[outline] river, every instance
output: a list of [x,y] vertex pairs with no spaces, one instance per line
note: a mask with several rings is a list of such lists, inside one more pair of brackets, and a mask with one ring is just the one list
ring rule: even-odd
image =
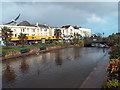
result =
[[76,47],[74,48],[66,48],[58,50],[51,51],[49,52],[36,54],[22,57],[6,60],[2,61],[2,87],[5,88],[79,88],[80,86],[84,81],[96,65],[100,60],[102,60],[106,52],[106,50],[101,48],[89,47]]

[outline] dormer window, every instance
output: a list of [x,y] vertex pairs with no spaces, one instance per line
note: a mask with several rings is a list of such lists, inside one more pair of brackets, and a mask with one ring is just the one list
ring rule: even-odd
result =
[[44,29],[44,31],[47,31],[47,29]]

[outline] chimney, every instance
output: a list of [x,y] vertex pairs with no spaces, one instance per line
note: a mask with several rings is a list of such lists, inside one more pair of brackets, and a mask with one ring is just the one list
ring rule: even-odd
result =
[[48,24],[42,24],[46,26]]
[[38,27],[38,22],[34,25]]

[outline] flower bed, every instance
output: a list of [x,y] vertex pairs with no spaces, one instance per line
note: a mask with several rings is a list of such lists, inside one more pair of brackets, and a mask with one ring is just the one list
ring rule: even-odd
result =
[[107,81],[103,87],[105,89],[111,89],[120,90],[120,56],[119,49],[120,47],[118,46],[116,47],[112,47],[110,53],[109,51],[110,57],[110,61],[107,67]]

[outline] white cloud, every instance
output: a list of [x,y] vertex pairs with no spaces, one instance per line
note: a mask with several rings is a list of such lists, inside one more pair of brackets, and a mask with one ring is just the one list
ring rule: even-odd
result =
[[91,24],[106,24],[107,23],[106,20],[94,14],[92,14],[91,17],[87,18],[87,22]]

